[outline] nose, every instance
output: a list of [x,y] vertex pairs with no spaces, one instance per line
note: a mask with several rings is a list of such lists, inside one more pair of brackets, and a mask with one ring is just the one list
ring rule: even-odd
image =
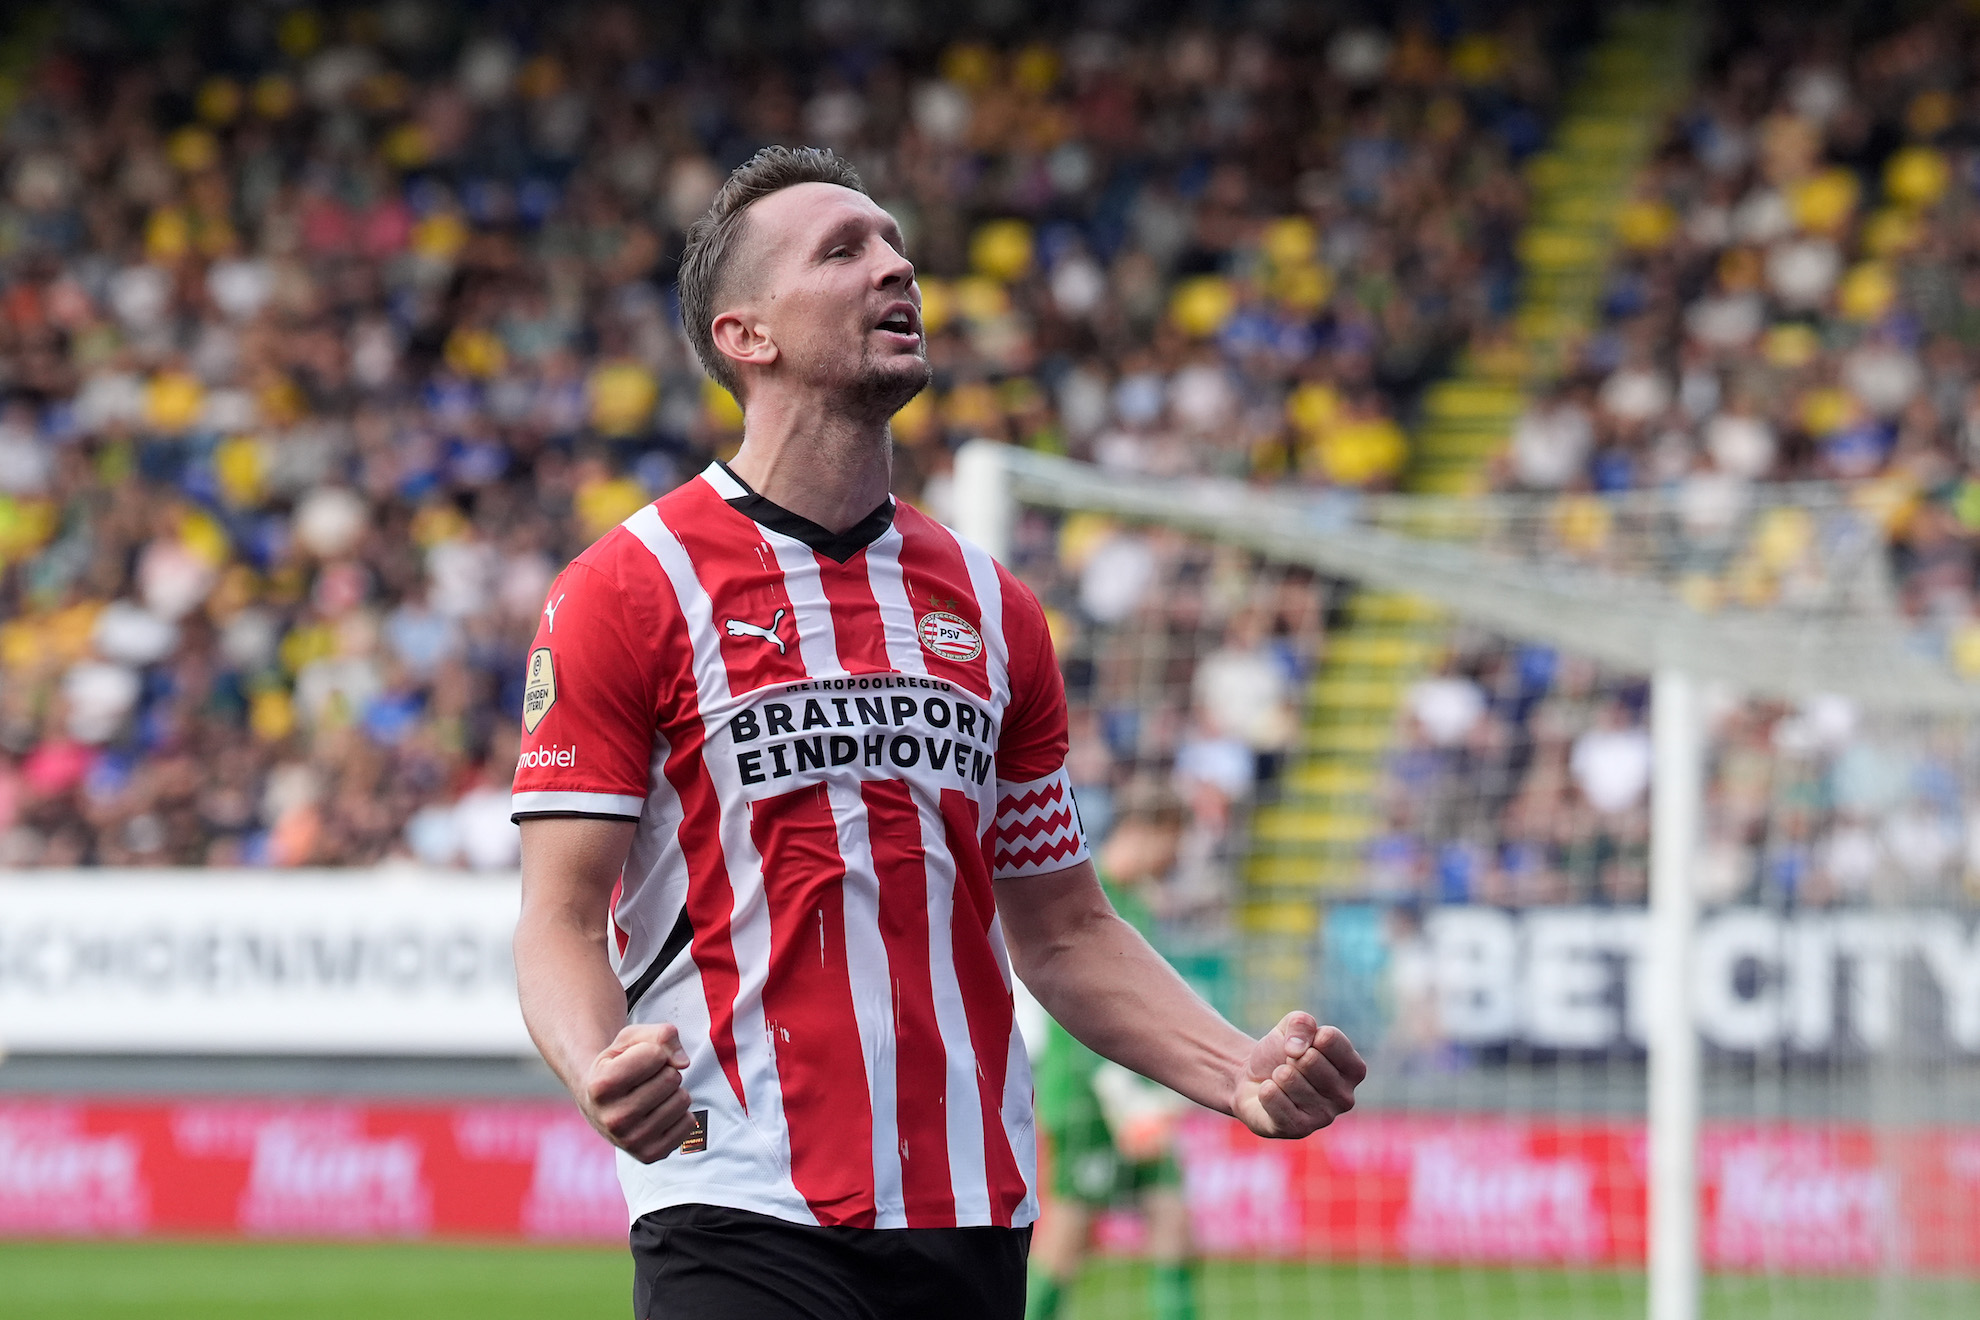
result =
[[877,263],[875,277],[876,288],[883,289],[900,288],[905,289],[915,278],[914,264],[903,254],[885,243],[876,245],[883,254]]

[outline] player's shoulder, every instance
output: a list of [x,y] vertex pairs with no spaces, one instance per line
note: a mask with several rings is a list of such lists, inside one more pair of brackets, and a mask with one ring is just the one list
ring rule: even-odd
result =
[[571,560],[565,571],[565,578],[588,587],[630,592],[648,583],[657,569],[653,556],[623,523],[611,529]]
[[972,540],[910,501],[895,496],[893,501],[895,526],[906,536],[933,538],[936,545],[949,544],[961,549],[966,553],[990,558],[988,552]]
[[934,545],[951,544],[967,558],[976,558],[993,566],[1006,598],[1010,600],[1015,592],[1025,598],[1031,597],[1029,588],[979,544],[907,501],[895,499],[895,525],[907,540],[934,538]]
[[619,589],[640,594],[650,592],[666,574],[649,543],[652,536],[673,534],[673,529],[705,519],[710,505],[721,506],[721,499],[700,477],[692,478],[638,510],[596,540],[570,562],[570,568],[591,574]]
[[724,486],[735,486],[732,491],[719,490],[713,482],[715,478],[727,476],[720,466],[711,464],[709,468],[687,479],[655,501],[651,507],[659,514],[662,520],[672,525],[676,519],[705,514],[713,510],[726,507],[726,499],[745,491],[729,477],[724,482]]
[[943,539],[960,549],[966,558],[976,558],[992,567],[999,586],[1007,626],[1021,620],[1043,621],[1043,607],[1029,586],[1005,565],[975,542],[906,501],[896,500],[896,524],[904,533],[923,532]]

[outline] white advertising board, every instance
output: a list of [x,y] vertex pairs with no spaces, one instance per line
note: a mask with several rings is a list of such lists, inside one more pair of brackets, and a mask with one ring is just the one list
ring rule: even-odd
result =
[[331,872],[55,872],[0,880],[0,1049],[24,1053],[108,1053],[524,1055],[533,1052],[517,1004],[510,943],[519,906],[519,879],[419,873],[381,876]]
[[[1980,1054],[1980,924],[1954,911],[1805,911],[1787,914],[1754,908],[1726,908],[1702,915],[1691,953],[1692,1010],[1703,1040],[1718,1049],[1738,1053],[1781,1049],[1810,1054],[1888,1050],[1905,1030],[1933,1050]],[[1434,911],[1427,922],[1427,952],[1437,994],[1438,1027],[1444,1039],[1479,1046],[1518,1042],[1549,1049],[1600,1050],[1647,1041],[1646,918],[1641,910],[1559,907],[1511,911],[1485,906],[1455,906]]]

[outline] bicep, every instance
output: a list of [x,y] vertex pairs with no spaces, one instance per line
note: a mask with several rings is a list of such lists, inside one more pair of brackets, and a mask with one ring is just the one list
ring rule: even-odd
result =
[[1114,916],[1091,860],[1083,860],[1073,866],[1042,874],[998,878],[994,883],[998,913],[1012,957],[1020,976],[1050,958],[1055,951],[1076,941],[1080,931],[1092,922]]
[[636,827],[635,821],[573,817],[535,817],[521,820],[522,905],[524,921],[570,923],[603,939],[612,892],[619,879]]
[[1066,874],[1089,859],[1088,847],[1065,765],[1068,748],[1068,719],[1064,687],[1053,653],[1045,618],[1035,599],[1012,581],[1007,597],[1018,604],[1007,630],[1012,642],[1011,699],[999,737],[997,752],[997,806],[994,821],[993,875],[998,879]]

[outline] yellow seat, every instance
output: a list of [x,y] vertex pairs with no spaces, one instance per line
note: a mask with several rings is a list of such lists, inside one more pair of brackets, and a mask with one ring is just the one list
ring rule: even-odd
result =
[[[1246,933],[1308,936],[1318,929],[1319,912],[1312,903],[1298,900],[1246,902],[1240,909],[1240,926]],[[1280,979],[1270,976],[1273,970],[1303,975],[1305,968],[1304,960],[1300,960],[1281,967],[1254,964],[1251,970],[1254,976],[1262,972],[1269,979]]]
[[1431,642],[1408,636],[1391,636],[1352,633],[1333,640],[1325,655],[1332,664],[1396,668],[1410,667],[1422,663],[1435,648]]
[[1287,774],[1286,781],[1288,791],[1317,796],[1367,795],[1375,789],[1377,777],[1374,767],[1366,764],[1329,760],[1310,762],[1293,767]]
[[1420,597],[1402,593],[1362,592],[1353,597],[1348,610],[1349,617],[1357,623],[1404,623],[1427,624],[1442,622],[1445,616],[1441,608]]

